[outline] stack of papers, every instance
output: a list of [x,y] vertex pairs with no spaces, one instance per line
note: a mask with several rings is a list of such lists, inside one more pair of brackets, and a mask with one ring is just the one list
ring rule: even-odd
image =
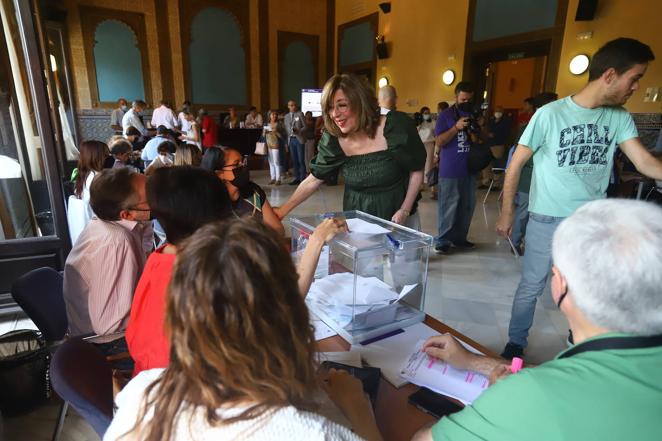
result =
[[417,385],[422,386],[441,394],[455,398],[466,405],[472,403],[489,385],[488,379],[484,376],[472,371],[457,369],[442,361],[428,356],[421,348],[425,340],[420,340],[416,345],[414,352],[410,355],[400,370],[400,375],[405,379]]
[[306,301],[322,311],[327,316],[342,327],[347,326],[352,320],[352,314],[358,315],[368,313],[375,313],[381,309],[387,308],[403,298],[419,284],[405,285],[398,294],[386,283],[376,277],[368,277],[356,276],[356,287],[354,287],[355,275],[348,272],[334,274],[315,280],[311,287],[307,296]]

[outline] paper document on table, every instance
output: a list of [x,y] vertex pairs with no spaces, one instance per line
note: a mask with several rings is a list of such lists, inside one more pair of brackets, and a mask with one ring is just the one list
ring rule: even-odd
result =
[[418,323],[404,328],[404,332],[391,337],[374,342],[364,346],[356,345],[352,346],[352,350],[360,351],[361,357],[368,365],[380,368],[385,379],[395,387],[400,387],[409,382],[400,376],[400,371],[404,362],[408,359],[409,355],[419,340],[424,340],[440,333],[422,323]]
[[343,364],[359,368],[363,367],[360,353],[357,351],[353,351],[349,351],[331,352],[319,352],[318,354],[320,363],[326,361],[334,362]]
[[454,368],[449,364],[435,358],[430,357],[420,349],[426,340],[419,340],[414,351],[403,365],[400,371],[401,376],[412,383],[459,400],[465,404],[471,404],[489,385],[488,378],[476,372]]
[[372,223],[358,218],[351,219],[346,220],[350,233],[369,234],[373,235],[380,234],[390,233],[391,231],[377,224]]
[[312,326],[313,324],[314,330],[315,340],[317,341],[333,336],[338,334],[318,317],[318,316],[311,312],[310,313],[310,319]]

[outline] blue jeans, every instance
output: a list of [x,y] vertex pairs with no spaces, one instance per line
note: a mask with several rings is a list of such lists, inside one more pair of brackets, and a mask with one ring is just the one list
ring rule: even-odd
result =
[[522,276],[514,297],[509,328],[509,342],[526,348],[529,330],[532,325],[537,300],[544,291],[552,263],[551,247],[553,234],[563,218],[537,214],[530,212],[527,228],[527,243],[522,265]]
[[[93,343],[105,357],[124,353],[128,353],[128,347],[124,336],[120,338],[104,343]],[[122,370],[132,371],[134,368],[134,361],[129,357],[111,362],[112,368]]]
[[436,240],[436,246],[450,245],[452,243],[461,243],[466,240],[475,207],[475,177],[472,175],[460,178],[446,178],[440,177],[438,185],[438,236]]
[[518,191],[515,197],[515,215],[513,221],[512,232],[511,239],[515,247],[519,247],[521,244],[526,234],[526,229],[529,216],[528,205],[529,207],[529,193],[520,192]]
[[299,142],[296,137],[293,136],[289,138],[289,147],[292,160],[293,164],[295,179],[300,181],[304,180],[306,176],[305,157],[305,149],[303,144]]

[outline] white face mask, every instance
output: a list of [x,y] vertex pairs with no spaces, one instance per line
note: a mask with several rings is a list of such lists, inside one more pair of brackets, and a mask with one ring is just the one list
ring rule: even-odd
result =
[[501,112],[496,112],[495,111],[494,116],[496,119],[500,119],[503,115],[503,113]]
[[422,115],[424,120],[426,121],[430,121],[431,119],[431,115],[429,114],[424,114]]
[[165,154],[161,154],[159,155],[161,160],[164,164],[172,164],[172,160],[170,159],[169,155]]

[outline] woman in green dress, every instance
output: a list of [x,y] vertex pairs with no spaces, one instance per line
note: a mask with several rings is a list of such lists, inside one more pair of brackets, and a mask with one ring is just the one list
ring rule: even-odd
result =
[[381,116],[374,90],[356,76],[345,74],[337,74],[327,81],[324,87],[321,101],[325,130],[318,146],[318,153],[311,163],[311,173],[299,186],[287,202],[280,207],[274,209],[281,219],[310,196],[322,184],[324,179],[341,170],[345,183],[343,210],[358,210],[420,230],[420,219],[416,211],[420,193],[426,156],[426,151],[418,135],[414,121],[403,112],[393,111]]

